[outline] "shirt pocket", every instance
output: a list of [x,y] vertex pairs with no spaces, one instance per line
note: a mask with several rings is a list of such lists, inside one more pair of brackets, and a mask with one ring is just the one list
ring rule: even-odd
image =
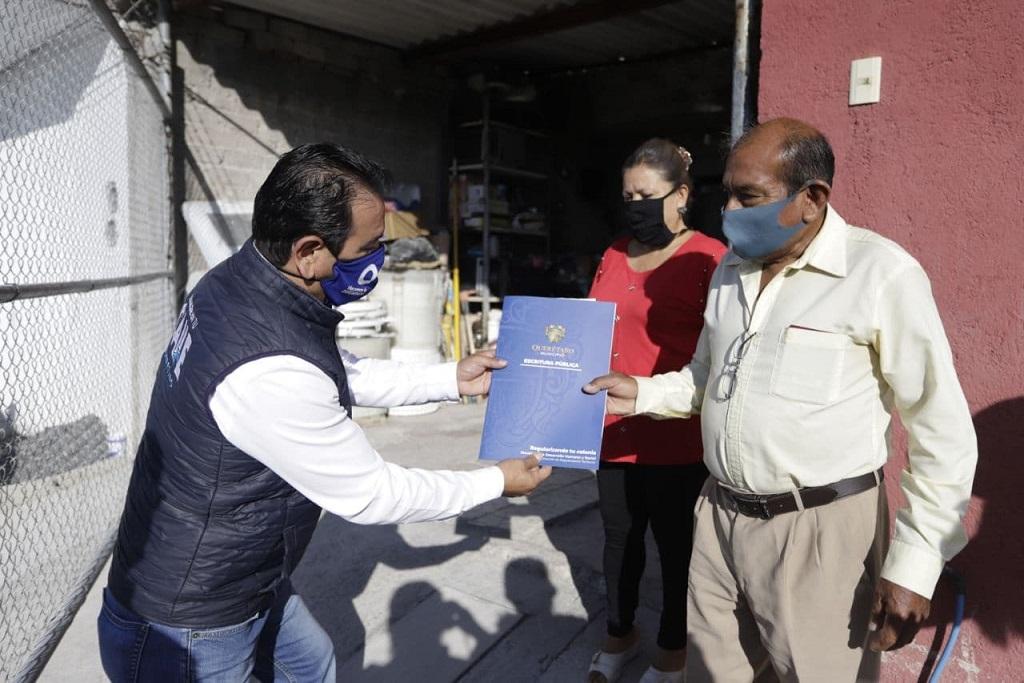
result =
[[785,329],[776,358],[771,380],[770,393],[778,397],[818,405],[827,405],[836,401],[840,391],[845,353],[852,343],[849,337],[843,334],[791,326]]

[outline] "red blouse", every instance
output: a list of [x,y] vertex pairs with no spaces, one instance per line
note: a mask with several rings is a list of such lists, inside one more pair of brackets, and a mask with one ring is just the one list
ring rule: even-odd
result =
[[[628,237],[618,241],[605,252],[590,291],[591,298],[617,303],[611,362],[612,370],[634,375],[646,376],[680,369],[692,359],[702,327],[706,297],[713,271],[727,249],[721,242],[696,231],[666,262],[652,271],[636,272],[627,262]],[[605,421],[601,458],[605,461],[657,465],[698,463],[702,460],[700,419],[657,420],[643,415],[627,417],[608,416]]]

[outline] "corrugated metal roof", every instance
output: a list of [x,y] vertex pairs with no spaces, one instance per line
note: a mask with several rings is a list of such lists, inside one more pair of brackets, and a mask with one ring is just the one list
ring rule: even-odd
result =
[[685,49],[732,42],[735,23],[732,0],[684,0],[664,7],[578,27],[481,51],[478,55],[526,68],[572,66],[612,62],[622,57],[631,60]]
[[365,0],[231,0],[234,4],[293,19],[401,49],[406,49],[423,42],[514,19],[537,11],[577,3],[570,2],[554,3],[549,0],[392,0],[388,2],[377,2]]
[[[684,49],[732,41],[734,26],[734,0],[681,0],[660,7],[476,50],[471,54],[474,59],[492,60],[526,68],[572,67],[613,61],[621,57],[632,59]],[[404,50],[425,43],[511,21],[527,16],[581,3],[544,0],[394,0],[384,3],[361,0],[231,0],[234,4],[307,23]]]

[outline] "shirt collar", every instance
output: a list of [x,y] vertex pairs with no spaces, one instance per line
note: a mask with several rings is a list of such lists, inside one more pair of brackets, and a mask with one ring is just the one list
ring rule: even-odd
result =
[[832,207],[827,205],[825,221],[820,231],[802,255],[791,267],[796,269],[800,269],[809,266],[837,277],[845,277],[847,273],[846,250],[847,224]]
[[[801,269],[809,266],[838,277],[845,277],[847,273],[846,252],[846,241],[847,225],[845,220],[828,204],[824,223],[818,234],[800,257],[788,268]],[[725,266],[736,266],[746,263],[744,259],[737,255],[730,249],[723,260]]]

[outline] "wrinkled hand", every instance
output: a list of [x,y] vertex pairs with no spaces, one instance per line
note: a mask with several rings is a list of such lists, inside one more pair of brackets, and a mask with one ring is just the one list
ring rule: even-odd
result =
[[899,649],[912,642],[924,620],[928,617],[930,610],[930,600],[916,593],[882,578],[875,592],[872,614],[872,621],[876,629],[871,635],[869,642],[870,650],[877,652]]
[[607,391],[606,405],[608,413],[614,415],[632,415],[635,411],[636,399],[638,392],[638,384],[634,378],[623,373],[613,372],[594,379],[582,388],[586,394],[595,394],[603,390]]
[[507,365],[507,361],[496,358],[494,350],[484,350],[471,355],[458,362],[457,369],[457,377],[459,393],[463,396],[480,396],[485,395],[489,392],[492,370],[503,368]]
[[507,497],[514,497],[528,494],[534,490],[537,486],[551,475],[553,469],[549,466],[545,467],[540,467],[540,458],[534,454],[523,458],[517,458],[500,461],[497,465],[504,475],[505,483],[503,495]]

